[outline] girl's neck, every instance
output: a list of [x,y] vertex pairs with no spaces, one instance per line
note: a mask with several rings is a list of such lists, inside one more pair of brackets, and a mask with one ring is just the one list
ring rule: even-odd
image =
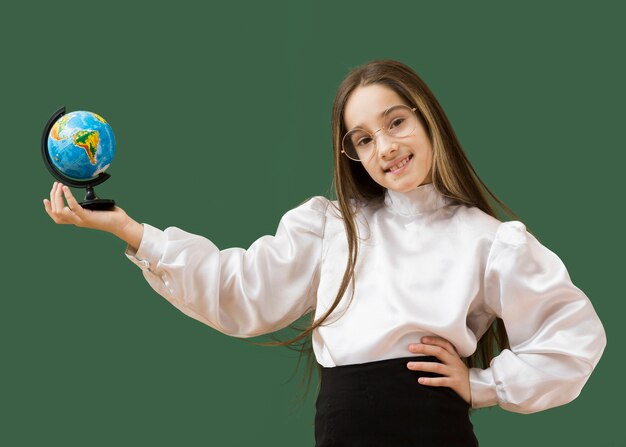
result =
[[392,212],[399,215],[408,216],[420,214],[436,210],[452,202],[452,200],[441,194],[435,189],[433,183],[426,183],[406,192],[400,192],[389,189],[385,190],[384,202],[385,206]]

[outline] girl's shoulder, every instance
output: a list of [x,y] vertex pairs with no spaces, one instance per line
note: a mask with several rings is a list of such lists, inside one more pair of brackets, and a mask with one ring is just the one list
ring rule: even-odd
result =
[[[314,210],[322,214],[327,218],[331,218],[341,220],[342,216],[341,209],[338,200],[334,200],[320,195],[316,195],[306,199],[293,209],[290,211],[295,211]],[[367,201],[360,201],[356,199],[349,199],[349,202],[356,217],[357,216],[367,210],[380,206],[379,200]]]
[[528,232],[525,224],[518,220],[503,221],[485,212],[476,206],[456,205],[454,212],[461,231],[477,236],[485,237],[494,242],[499,242],[510,245],[518,245],[523,241],[527,240],[530,234]]
[[452,206],[457,221],[468,230],[473,231],[477,231],[491,233],[495,234],[498,228],[503,222],[495,217],[475,206],[470,206],[462,204]]
[[302,201],[302,202],[285,213],[284,217],[306,215],[317,215],[324,218],[328,212],[328,208],[332,206],[332,201],[324,196],[318,195],[316,196],[312,196]]

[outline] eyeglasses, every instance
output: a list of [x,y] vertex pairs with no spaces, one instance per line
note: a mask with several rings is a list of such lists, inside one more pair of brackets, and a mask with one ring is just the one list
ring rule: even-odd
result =
[[342,152],[349,158],[355,161],[366,160],[373,156],[376,150],[376,143],[375,134],[382,130],[387,135],[394,138],[403,138],[409,136],[417,127],[418,120],[415,113],[416,109],[405,105],[396,105],[386,110],[383,115],[383,126],[372,133],[360,128],[354,128],[345,134],[342,140]]

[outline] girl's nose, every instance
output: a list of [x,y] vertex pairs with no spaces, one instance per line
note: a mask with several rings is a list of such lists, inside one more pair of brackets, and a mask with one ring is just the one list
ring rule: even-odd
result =
[[394,152],[398,150],[397,144],[392,138],[385,134],[381,132],[378,136],[377,146],[378,152],[380,158],[385,158]]

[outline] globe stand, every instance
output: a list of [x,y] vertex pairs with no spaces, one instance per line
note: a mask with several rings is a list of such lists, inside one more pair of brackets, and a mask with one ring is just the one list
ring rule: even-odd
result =
[[83,201],[78,203],[84,208],[95,210],[108,210],[112,209],[115,205],[115,201],[111,199],[101,199],[97,197],[94,190],[92,186],[87,186],[87,189],[85,197]]
[[84,208],[96,211],[105,210],[111,210],[115,205],[115,201],[111,199],[102,199],[97,197],[93,188],[105,181],[111,176],[109,174],[102,172],[95,178],[87,180],[77,180],[67,176],[56,168],[50,159],[48,148],[48,137],[52,127],[65,113],[65,107],[63,107],[52,114],[44,128],[41,142],[42,154],[46,167],[52,175],[63,184],[69,186],[77,188],[86,188],[86,194],[84,200],[78,203]]

